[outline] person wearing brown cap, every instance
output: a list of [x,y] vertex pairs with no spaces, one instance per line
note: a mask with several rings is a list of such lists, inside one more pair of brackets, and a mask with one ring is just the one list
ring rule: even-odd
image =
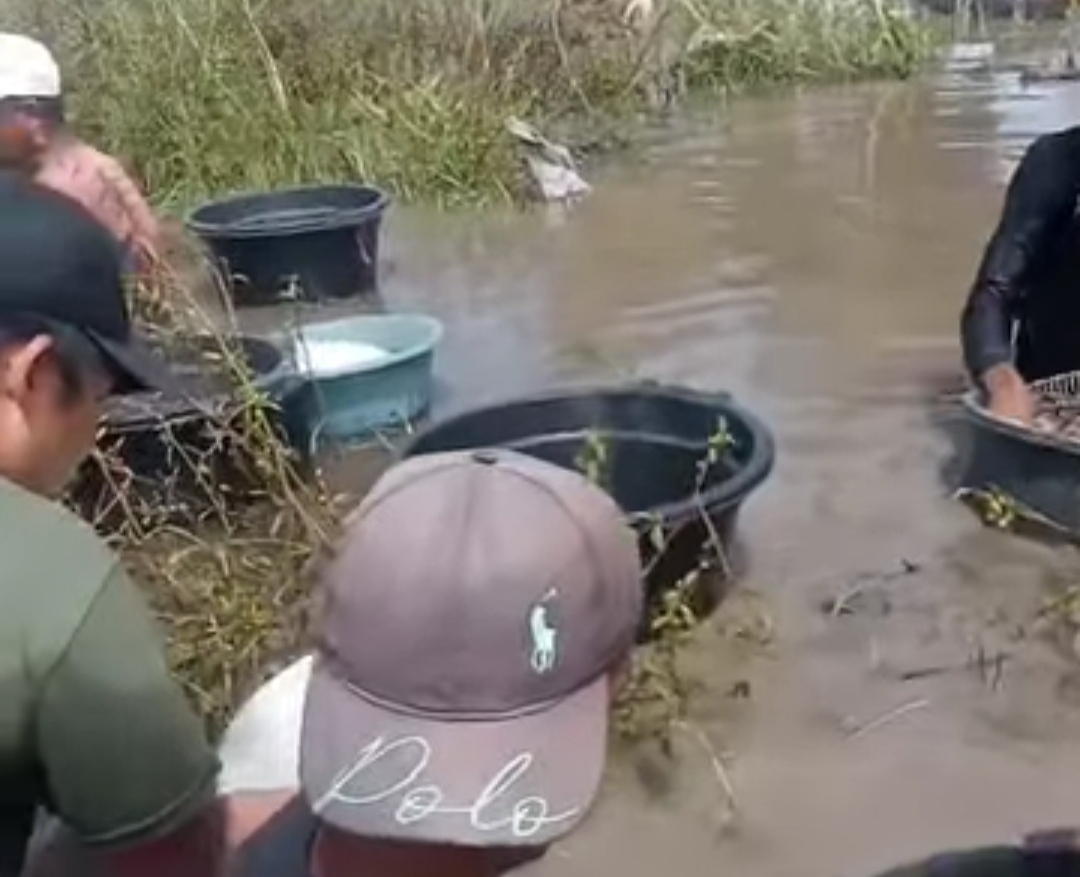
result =
[[[341,541],[317,574],[323,605],[315,657],[288,670],[288,683],[270,683],[286,702],[258,707],[278,725],[253,734],[273,748],[292,738],[292,751],[278,751],[282,774],[262,783],[224,755],[226,791],[239,801],[261,800],[264,816],[237,857],[242,877],[431,877],[481,877],[506,873],[540,859],[549,846],[579,826],[597,795],[604,767],[611,701],[632,650],[642,610],[641,570],[636,540],[610,497],[575,473],[512,452],[484,451],[435,455],[407,460],[389,471],[348,521]],[[266,750],[246,753],[249,761],[272,773]]]
[[20,875],[38,811],[45,810],[88,850],[94,873],[130,877],[215,874],[223,855],[224,816],[214,796],[218,763],[199,722],[168,673],[161,640],[146,606],[105,542],[55,499],[92,449],[106,396],[122,389],[170,389],[166,368],[136,342],[125,306],[121,251],[113,237],[81,205],[16,173],[0,176],[0,606],[0,876]]

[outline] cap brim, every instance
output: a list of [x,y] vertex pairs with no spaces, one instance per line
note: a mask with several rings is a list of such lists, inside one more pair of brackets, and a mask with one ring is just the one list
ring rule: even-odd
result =
[[106,360],[116,382],[115,393],[127,393],[145,391],[159,392],[171,396],[187,396],[186,392],[163,358],[157,354],[141,339],[132,335],[123,344],[90,331],[84,330]]
[[344,831],[364,837],[483,847],[544,846],[571,831],[585,816],[599,792],[605,764],[610,703],[608,680],[603,677],[544,711],[499,721],[439,721],[382,708],[335,678],[321,664],[316,667],[307,692],[301,748],[301,783],[311,808],[320,819]]

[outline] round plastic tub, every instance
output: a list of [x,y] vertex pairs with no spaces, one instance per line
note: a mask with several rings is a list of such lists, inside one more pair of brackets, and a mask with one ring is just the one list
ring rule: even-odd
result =
[[1080,536],[1080,442],[1069,441],[995,417],[987,410],[979,393],[973,390],[961,397],[967,428],[957,436],[960,487],[976,489],[997,489],[1076,536]]
[[[726,552],[733,547],[736,523],[743,503],[771,472],[775,455],[773,438],[765,425],[726,394],[705,394],[678,387],[646,384],[628,388],[590,388],[544,395],[474,410],[435,424],[418,435],[403,451],[405,456],[486,447],[511,448],[580,472],[592,446],[601,443],[606,460],[599,468],[600,482],[624,509],[639,532],[640,549],[649,572],[645,589],[653,600],[700,566],[716,566],[714,533]],[[711,466],[706,463],[721,429],[729,436],[729,448]],[[663,550],[657,554],[656,527],[664,533]]]
[[375,432],[406,427],[429,407],[432,393],[434,354],[443,332],[442,323],[426,315],[390,314],[359,316],[307,325],[280,340],[290,348],[298,382],[284,402],[286,421],[294,444],[304,453],[313,454],[324,442],[346,445],[371,438]]
[[237,305],[266,305],[291,300],[320,301],[347,298],[376,290],[378,282],[378,248],[382,219],[389,202],[389,196],[377,189],[356,184],[297,188],[268,193],[248,194],[213,202],[198,209],[188,217],[188,226],[209,248]]

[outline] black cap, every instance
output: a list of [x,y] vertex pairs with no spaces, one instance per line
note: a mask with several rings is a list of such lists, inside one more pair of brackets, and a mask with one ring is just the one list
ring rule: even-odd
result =
[[6,317],[40,320],[44,325],[55,324],[75,330],[91,341],[114,376],[117,392],[145,390],[175,391],[176,385],[165,364],[135,336],[126,303],[124,283],[125,263],[123,250],[111,232],[76,201],[14,173],[0,174],[0,323]]

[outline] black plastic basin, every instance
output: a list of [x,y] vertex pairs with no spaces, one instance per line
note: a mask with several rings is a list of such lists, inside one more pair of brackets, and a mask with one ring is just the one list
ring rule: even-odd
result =
[[265,305],[293,299],[316,301],[346,298],[374,291],[377,287],[378,244],[382,219],[390,199],[384,192],[358,184],[300,188],[238,196],[208,204],[195,211],[188,219],[188,227],[209,247],[234,298],[238,305]]
[[975,849],[966,851],[942,853],[922,861],[891,870],[878,877],[1074,877],[1080,873],[1080,851],[1061,849],[1038,850],[1015,846],[1002,846]]
[[[770,474],[775,454],[772,435],[760,421],[725,394],[704,394],[680,388],[649,384],[627,388],[595,388],[541,396],[476,410],[436,423],[418,435],[403,451],[404,456],[486,447],[504,446],[580,472],[592,438],[601,440],[608,458],[600,468],[602,483],[631,518],[640,535],[639,544],[648,569],[647,594],[653,600],[699,566],[716,566],[714,530],[726,551],[732,547],[737,517],[744,499]],[[707,465],[710,443],[723,422],[733,444],[713,465]],[[657,523],[664,533],[664,548],[658,555],[655,538]]]
[[974,489],[998,489],[1076,536],[1080,536],[1080,445],[1045,435],[993,417],[983,406],[975,393],[971,391],[962,400],[965,418],[954,423],[951,430],[958,456],[956,463],[959,486]]
[[[133,519],[143,524],[168,521],[187,522],[248,499],[258,491],[255,463],[236,440],[238,422],[250,409],[250,401],[240,398],[227,369],[219,361],[220,342],[209,337],[192,339],[183,351],[170,350],[170,359],[186,395],[170,396],[146,392],[112,399],[99,438],[99,447],[114,465],[106,469],[97,459],[85,463],[69,496],[83,517],[109,530]],[[259,339],[243,337],[234,339],[231,355],[241,357],[253,376],[254,389],[274,399],[287,390],[290,372],[283,354],[274,345]],[[267,413],[273,427],[281,429],[276,411],[271,407]]]

